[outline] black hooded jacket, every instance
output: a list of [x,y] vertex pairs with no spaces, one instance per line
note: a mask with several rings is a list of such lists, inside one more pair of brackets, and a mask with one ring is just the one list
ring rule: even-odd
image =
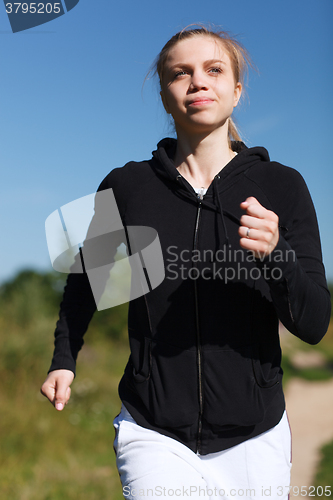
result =
[[[189,183],[178,172],[173,161],[177,143],[175,139],[167,138],[160,141],[150,161],[131,162],[110,172],[100,185],[99,191],[112,188],[124,226],[148,226],[157,230],[164,258],[165,277],[161,284],[148,293],[130,302],[128,324],[131,354],[119,387],[120,398],[138,424],[178,440],[202,455],[226,449],[270,429],[278,423],[285,408],[282,386],[281,354],[278,330],[279,319],[290,332],[310,344],[318,343],[327,331],[330,315],[330,298],[325,277],[316,215],[308,189],[302,177],[296,170],[271,161],[266,150],[260,147],[248,148],[241,142],[232,142],[232,148],[239,153],[215,177],[204,196],[198,196]],[[69,274],[55,334],[55,350],[50,371],[63,368],[75,371],[76,356],[83,343],[83,336],[96,307],[86,274]],[[279,240],[274,252],[262,259],[257,259],[240,247],[238,230],[242,213],[240,203],[252,195],[266,208],[279,216]]]

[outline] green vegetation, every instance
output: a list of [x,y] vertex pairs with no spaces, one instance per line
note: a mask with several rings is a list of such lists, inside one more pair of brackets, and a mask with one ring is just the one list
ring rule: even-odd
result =
[[0,389],[0,409],[1,415],[0,434],[1,444],[0,467],[0,498],[7,500],[99,500],[103,499],[122,500],[120,481],[116,467],[113,447],[114,431],[112,422],[120,407],[117,387],[128,357],[128,347],[126,339],[126,326],[127,305],[121,306],[96,314],[89,329],[85,345],[79,355],[77,376],[72,385],[72,396],[64,411],[58,413],[40,393],[40,387],[47,374],[53,350],[53,335],[64,282],[63,276],[53,273],[42,275],[32,271],[21,272],[12,282],[2,286],[0,290],[0,374],[2,382]]
[[[0,467],[0,498],[6,500],[123,500],[113,447],[114,432],[112,421],[121,408],[117,388],[129,354],[126,328],[127,304],[96,313],[86,335],[85,343],[78,359],[77,376],[72,385],[72,396],[64,411],[58,413],[40,393],[40,387],[47,374],[53,352],[53,335],[66,276],[54,272],[42,274],[29,270],[19,273],[13,280],[0,286],[0,375],[2,382],[0,386],[0,440],[1,444]],[[329,364],[333,361],[333,328],[316,348],[325,354],[328,364],[321,368],[297,370],[290,361],[289,351],[285,353],[283,364],[286,379],[294,375],[319,380],[333,375]],[[317,475],[317,485],[333,485],[333,443],[323,449],[323,460]]]
[[329,361],[325,365],[317,367],[300,368],[296,368],[292,363],[289,357],[285,354],[282,359],[282,363],[281,364],[284,372],[283,381],[285,385],[291,377],[297,377],[302,378],[306,380],[313,381],[329,380],[333,375],[333,370]]
[[316,487],[316,492],[318,492],[318,498],[319,498],[321,491],[317,489],[320,485],[323,487],[325,492],[325,486],[331,486],[331,496],[333,496],[333,440],[331,443],[327,444],[322,448],[321,453],[321,459],[320,463],[315,480],[314,486]]

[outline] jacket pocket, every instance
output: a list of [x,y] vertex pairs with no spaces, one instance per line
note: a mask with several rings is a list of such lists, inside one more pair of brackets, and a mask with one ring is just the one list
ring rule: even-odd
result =
[[282,381],[282,371],[280,365],[280,361],[274,368],[269,360],[263,366],[261,363],[258,346],[256,345],[254,348],[252,362],[255,379],[258,386],[263,389],[269,389],[275,386]]
[[217,427],[232,426],[250,426],[255,425],[263,421],[265,412],[264,404],[261,393],[261,389],[257,383],[254,371],[253,361],[256,349],[256,345],[247,345],[234,350],[205,350],[203,354],[204,382],[204,418],[211,424]]
[[151,342],[152,342],[150,338],[144,337],[143,341],[143,345],[142,352],[138,359],[134,361],[132,356],[131,360],[132,362],[132,372],[133,378],[136,383],[142,383],[148,380],[150,376],[152,363]]
[[152,340],[150,352],[151,358],[151,365],[150,376],[142,383],[136,374],[134,379],[136,391],[149,412],[152,416],[156,425],[162,427],[179,427],[189,425],[196,421],[199,412],[197,380],[196,351],[184,350],[164,342]]

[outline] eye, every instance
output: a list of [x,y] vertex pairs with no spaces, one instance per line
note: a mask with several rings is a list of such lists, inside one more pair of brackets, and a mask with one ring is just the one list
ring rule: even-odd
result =
[[179,70],[181,71],[177,71],[173,76],[174,79],[181,75],[187,73],[183,70]]
[[218,73],[222,73],[222,69],[219,67],[212,67],[214,68],[210,68],[209,71],[211,72]]

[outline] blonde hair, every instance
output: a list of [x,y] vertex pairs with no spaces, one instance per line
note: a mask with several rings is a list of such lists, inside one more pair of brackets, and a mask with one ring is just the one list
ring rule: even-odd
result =
[[[195,36],[207,36],[212,38],[223,44],[224,48],[230,57],[231,65],[234,77],[236,83],[240,82],[244,89],[245,77],[248,72],[249,67],[254,68],[249,54],[242,44],[227,32],[222,30],[215,30],[211,27],[196,24],[190,25],[174,35],[164,46],[159,54],[156,58],[147,76],[152,73],[152,76],[158,75],[161,90],[163,82],[165,65],[167,59],[170,51],[179,41]],[[229,116],[228,125],[228,131],[229,145],[232,140],[240,142],[241,138],[234,120]],[[191,26],[201,26],[198,28],[191,28]]]

